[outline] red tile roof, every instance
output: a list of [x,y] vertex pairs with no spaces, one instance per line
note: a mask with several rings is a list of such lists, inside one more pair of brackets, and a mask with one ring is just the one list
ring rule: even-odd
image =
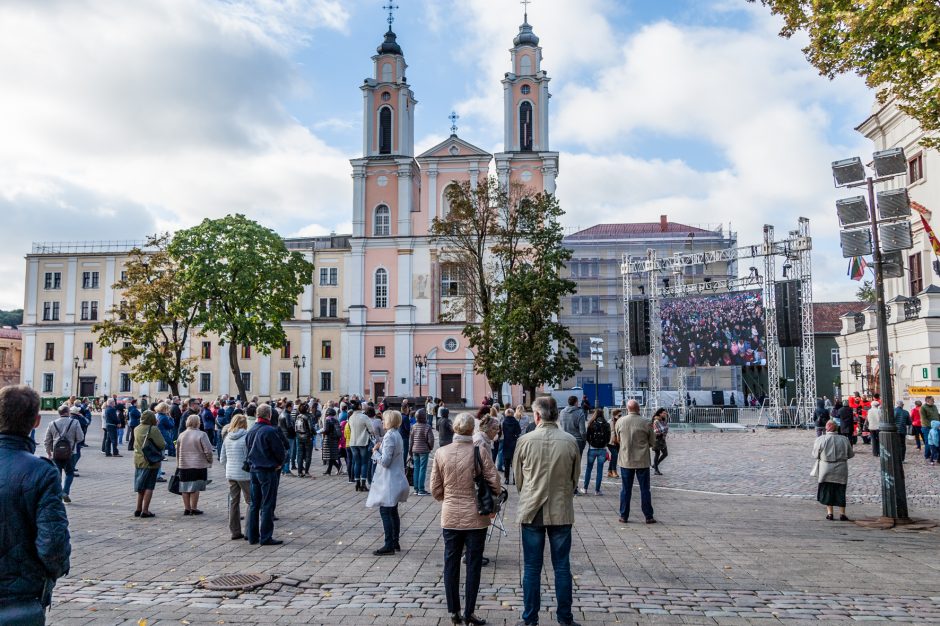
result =
[[0,338],[9,339],[14,339],[21,340],[22,336],[21,331],[16,329],[6,328],[0,328]]
[[814,330],[816,334],[840,334],[842,326],[841,317],[846,314],[851,313],[858,313],[868,307],[869,303],[857,301],[855,302],[822,302],[813,304]]
[[647,223],[623,223],[601,224],[582,230],[567,236],[566,239],[611,239],[641,237],[672,236],[694,233],[712,234],[715,232],[709,230],[674,222],[651,222]]

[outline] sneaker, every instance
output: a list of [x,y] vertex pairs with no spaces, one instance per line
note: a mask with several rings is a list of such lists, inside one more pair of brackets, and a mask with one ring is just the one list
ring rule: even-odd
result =
[[601,490],[595,490],[595,496],[602,496],[603,494]]
[[63,494],[62,497],[62,501],[66,503],[71,503],[71,500],[68,494]]

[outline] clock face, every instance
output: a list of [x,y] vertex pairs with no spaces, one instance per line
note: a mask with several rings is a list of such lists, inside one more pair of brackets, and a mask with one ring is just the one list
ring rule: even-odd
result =
[[531,172],[531,171],[526,170],[521,173],[520,177],[523,182],[527,183],[531,181],[533,176]]
[[388,177],[384,175],[380,175],[382,176],[377,177],[376,181],[378,185],[378,186],[383,187],[387,186],[388,182]]

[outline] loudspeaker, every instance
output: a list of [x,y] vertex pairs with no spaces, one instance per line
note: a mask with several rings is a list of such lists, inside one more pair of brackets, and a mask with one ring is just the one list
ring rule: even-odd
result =
[[724,395],[723,391],[719,390],[712,390],[711,394],[712,398],[712,405],[717,406],[724,406]]
[[635,356],[644,356],[649,355],[651,350],[650,341],[649,299],[640,299],[629,301],[629,319],[630,333],[629,342],[631,354]]
[[802,347],[800,312],[801,306],[800,281],[796,280],[775,283],[775,315],[777,326],[779,347]]

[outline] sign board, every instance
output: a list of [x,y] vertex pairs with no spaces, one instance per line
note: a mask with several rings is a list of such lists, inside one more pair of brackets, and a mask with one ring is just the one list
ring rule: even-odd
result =
[[936,395],[940,395],[940,387],[932,386],[908,386],[908,393],[912,396]]

